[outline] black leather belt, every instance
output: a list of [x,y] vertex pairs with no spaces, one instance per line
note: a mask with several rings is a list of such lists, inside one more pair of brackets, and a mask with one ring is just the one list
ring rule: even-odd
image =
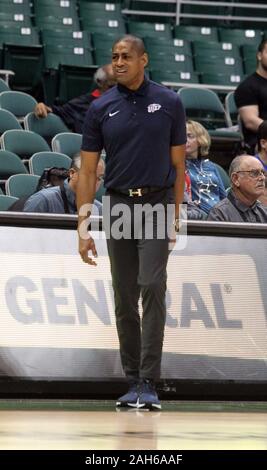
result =
[[168,188],[164,187],[144,187],[142,188],[120,189],[114,188],[110,188],[110,191],[114,191],[114,192],[126,195],[130,197],[140,197],[150,193],[161,191]]

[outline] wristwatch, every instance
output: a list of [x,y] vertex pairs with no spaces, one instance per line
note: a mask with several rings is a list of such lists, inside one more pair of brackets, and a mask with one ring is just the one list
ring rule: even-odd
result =
[[174,228],[176,232],[179,232],[179,227],[180,229],[179,224],[179,218],[175,218],[174,223],[173,221]]

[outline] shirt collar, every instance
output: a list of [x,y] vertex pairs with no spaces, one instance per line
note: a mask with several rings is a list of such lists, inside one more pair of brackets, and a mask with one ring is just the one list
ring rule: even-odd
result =
[[117,84],[118,91],[126,97],[130,96],[135,95],[145,96],[147,88],[149,84],[149,80],[145,75],[144,80],[140,86],[137,90],[131,90],[121,84]]
[[236,206],[241,212],[245,212],[249,210],[253,210],[258,207],[259,202],[257,200],[250,206],[248,206],[237,198],[233,190],[230,190],[232,196],[234,200]]

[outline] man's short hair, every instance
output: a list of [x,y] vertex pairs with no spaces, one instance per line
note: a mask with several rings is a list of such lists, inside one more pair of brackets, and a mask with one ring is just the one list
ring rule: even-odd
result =
[[144,54],[146,52],[144,43],[142,39],[136,36],[128,34],[129,35],[126,34],[118,39],[113,43],[112,50],[113,50],[116,45],[121,42],[127,42],[131,43],[132,47],[137,51],[140,56]]
[[258,47],[257,52],[258,52],[262,53],[264,49],[266,44],[267,44],[267,39],[265,38],[263,38],[260,43]]

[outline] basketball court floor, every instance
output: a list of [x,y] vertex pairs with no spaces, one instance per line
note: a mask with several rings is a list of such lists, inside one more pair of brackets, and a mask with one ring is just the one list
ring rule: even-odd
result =
[[267,402],[162,402],[163,407],[162,411],[153,412],[132,410],[128,411],[115,411],[113,401],[59,400],[0,400],[0,450],[80,450],[85,449],[106,450],[180,450],[267,450]]

